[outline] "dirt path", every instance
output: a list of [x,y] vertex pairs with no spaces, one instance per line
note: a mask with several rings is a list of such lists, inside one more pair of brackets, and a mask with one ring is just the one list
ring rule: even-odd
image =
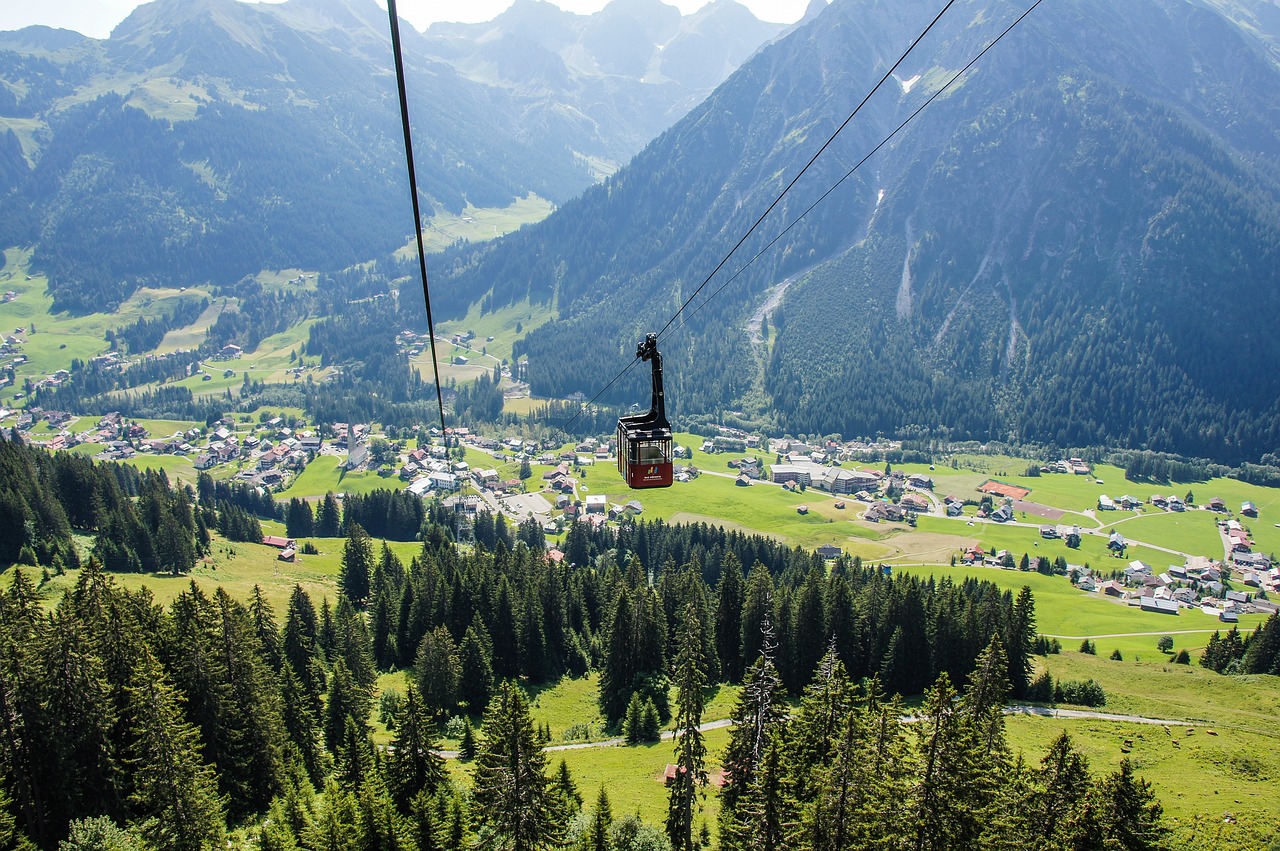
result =
[[1108,713],[1085,710],[1060,709],[1051,707],[1014,704],[1005,708],[1005,715],[1029,715],[1041,717],[1080,720],[1099,720],[1165,726],[1184,726],[1192,722],[1184,720],[1164,719],[1133,715]]
[[[1021,704],[1011,704],[1004,709],[1005,715],[1027,715],[1050,718],[1077,720],[1098,720],[1164,726],[1184,726],[1195,723],[1184,719],[1166,719],[1132,715]],[[544,752],[552,752],[623,746],[626,741],[621,736],[597,741],[550,745],[543,748]],[[698,729],[703,732],[729,727],[733,723],[729,718],[702,723]],[[458,759],[458,751],[443,750],[437,752],[443,759]],[[675,738],[675,731],[664,731],[661,738],[666,742]],[[917,716],[903,715],[901,719],[905,723],[922,720]]]

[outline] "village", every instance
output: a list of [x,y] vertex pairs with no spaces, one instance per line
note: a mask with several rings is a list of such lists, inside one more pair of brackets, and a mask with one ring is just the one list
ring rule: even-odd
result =
[[[695,465],[693,446],[674,446],[676,488],[707,475],[729,478],[739,487],[769,486],[831,500],[833,509],[861,522],[914,527],[922,516],[940,517],[971,528],[979,524],[1035,527],[1041,540],[1062,542],[1069,551],[1078,548],[1084,535],[1106,535],[1108,554],[1122,561],[1130,544],[1118,530],[1104,531],[1098,518],[1121,512],[1213,513],[1221,532],[1223,558],[1190,553],[1161,569],[1134,559],[1121,568],[1023,556],[1022,563],[1008,550],[970,546],[952,559],[956,564],[1065,573],[1079,590],[1150,611],[1173,615],[1194,608],[1233,624],[1241,614],[1276,612],[1268,596],[1280,594],[1280,570],[1257,548],[1245,523],[1258,517],[1257,505],[1245,500],[1233,516],[1223,499],[1214,496],[1199,506],[1171,493],[1146,498],[1097,496],[1096,509],[1069,519],[1062,510],[1028,501],[1029,489],[989,478],[972,493],[937,495],[933,474],[868,463],[902,447],[897,441],[806,441],[788,437],[772,438],[722,426],[695,442],[702,467]],[[594,466],[616,464],[614,436],[587,438],[568,444],[454,428],[446,436],[435,426],[424,431],[428,441],[393,442],[369,424],[336,423],[311,429],[294,417],[241,415],[163,435],[151,434],[146,426],[111,411],[85,430],[73,414],[33,407],[20,411],[0,410],[0,421],[31,442],[55,451],[78,448],[100,460],[146,464],[147,456],[187,457],[195,470],[279,493],[320,457],[348,472],[372,473],[425,500],[439,499],[466,518],[484,510],[518,523],[534,519],[548,536],[561,536],[575,520],[594,525],[624,522],[645,512],[642,497],[591,492],[583,480]],[[1074,456],[1042,465],[1040,474],[1092,477],[1091,465]],[[806,515],[810,506],[805,502],[794,509]],[[1099,528],[1081,526],[1092,518]],[[842,550],[829,546],[828,558]]]

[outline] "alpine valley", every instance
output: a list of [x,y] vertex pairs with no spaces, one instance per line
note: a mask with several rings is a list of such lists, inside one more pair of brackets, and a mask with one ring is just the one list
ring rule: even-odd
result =
[[0,851],[320,851],[329,849],[645,851],[1280,848],[1275,799],[1280,762],[1280,215],[1280,0],[814,0],[794,26],[763,23],[733,0],[685,14],[657,0],[613,0],[591,16],[523,0],[487,23],[401,27],[422,218],[415,223],[388,18],[375,0],[158,0],[140,5],[104,40],[42,27],[0,33]]

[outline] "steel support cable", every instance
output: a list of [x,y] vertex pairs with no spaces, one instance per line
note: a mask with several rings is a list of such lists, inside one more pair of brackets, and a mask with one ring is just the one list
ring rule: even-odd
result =
[[[855,108],[775,198],[738,241],[724,256],[703,281],[668,320],[658,334],[659,339],[759,226],[861,110],[919,44],[939,22],[957,0],[947,0],[946,4],[927,26],[917,36],[883,76],[868,92]],[[564,424],[564,429],[577,420],[583,410],[589,407],[628,372],[633,368],[638,359],[634,358]]]
[[402,55],[399,22],[395,0],[387,0],[398,93],[406,156],[406,161],[412,204],[417,251],[430,343],[436,393],[442,433],[447,448],[448,442],[432,311],[429,290],[421,218],[406,90],[404,65]]
[[839,179],[716,289],[700,304],[689,312],[674,330],[679,330],[694,315],[713,299],[784,236],[901,131],[938,97],[950,88],[977,62],[1044,1],[1037,0],[1033,4],[955,74]]

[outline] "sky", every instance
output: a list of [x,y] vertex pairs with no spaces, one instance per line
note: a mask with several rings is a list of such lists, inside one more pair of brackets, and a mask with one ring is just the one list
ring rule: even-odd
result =
[[[140,3],[136,0],[55,0],[48,2],[0,0],[0,31],[17,29],[37,24],[74,30],[96,38],[103,38]],[[435,21],[480,22],[490,20],[510,6],[513,0],[396,0],[400,17],[422,30]],[[808,0],[738,0],[762,20],[792,24],[803,15]],[[553,0],[561,8],[581,14],[587,14],[601,10],[608,0]],[[664,0],[667,4],[676,6],[686,15],[704,6],[707,0]],[[385,9],[385,0],[378,0]]]

